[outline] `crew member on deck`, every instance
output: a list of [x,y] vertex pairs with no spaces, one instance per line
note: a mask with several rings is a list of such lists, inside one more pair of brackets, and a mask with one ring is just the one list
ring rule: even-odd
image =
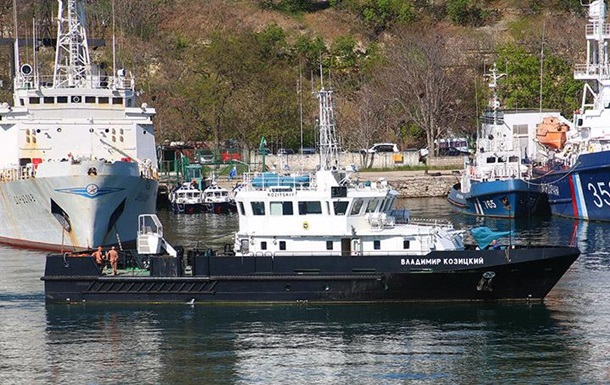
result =
[[99,245],[96,251],[92,253],[92,255],[101,272],[103,271],[104,263],[104,256],[101,245],[100,247]]
[[116,251],[114,246],[112,246],[110,250],[107,252],[106,256],[107,258],[110,262],[112,269],[112,274],[115,275],[117,274],[117,268],[119,256],[117,251]]

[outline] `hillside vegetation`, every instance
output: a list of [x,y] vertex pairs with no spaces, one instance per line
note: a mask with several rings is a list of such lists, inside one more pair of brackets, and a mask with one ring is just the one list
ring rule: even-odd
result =
[[[470,135],[476,131],[477,119],[489,98],[485,76],[494,61],[505,75],[500,90],[504,108],[544,108],[560,110],[569,117],[579,103],[582,86],[571,78],[574,64],[584,61],[586,12],[578,0],[328,0],[133,0],[115,2],[114,10],[119,63],[137,76],[142,101],[157,108],[157,140],[205,140],[220,144],[230,140],[250,149],[257,146],[263,134],[271,147],[299,147],[302,131],[306,148],[315,146],[317,104],[314,91],[323,85],[334,90],[339,135],[344,149],[368,148],[373,142],[392,141],[406,147],[430,146],[436,138]],[[112,42],[112,0],[87,0],[89,38],[102,38]],[[22,0],[18,4],[19,36],[31,36],[31,17],[39,17],[41,30],[50,6],[55,17],[57,2]],[[0,0],[0,15],[3,37],[12,37],[12,0]],[[92,51],[93,61],[112,63],[111,43]],[[10,100],[10,67],[6,65],[0,75],[3,81],[2,100]],[[10,48],[2,50],[4,63],[10,63]],[[52,56],[52,48],[41,47],[40,55]]]

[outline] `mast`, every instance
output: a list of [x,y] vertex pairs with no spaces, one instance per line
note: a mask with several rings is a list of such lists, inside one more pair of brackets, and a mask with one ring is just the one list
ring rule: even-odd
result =
[[338,167],[338,142],[336,136],[336,122],[334,112],[334,102],[332,97],[333,91],[325,89],[321,79],[322,85],[320,91],[318,91],[317,96],[319,100],[319,126],[320,148],[320,167],[326,170],[330,170],[334,167]]
[[[585,109],[590,108],[603,110],[610,99],[610,79],[609,50],[608,43],[610,40],[610,29],[605,20],[607,11],[604,0],[595,0],[589,4],[588,21],[585,32],[587,43],[586,53],[587,57],[585,64],[576,65],[574,73],[574,79],[585,81],[583,94],[580,113],[584,113]],[[586,81],[591,81],[595,83],[592,85]]]
[[64,8],[62,0],[58,0],[59,5],[58,16],[58,20],[57,45],[53,79],[53,88],[70,88],[87,86],[91,79],[91,72],[90,59],[85,27],[86,27],[86,21],[84,13],[84,4],[83,0],[68,0],[66,7],[67,15],[64,19]]
[[[503,114],[500,108],[501,104],[497,92],[499,79],[506,75],[498,72],[496,63],[494,63],[490,73],[484,76],[490,79],[487,87],[491,90],[492,94],[489,100],[488,110],[484,112],[477,141],[478,143],[478,151],[483,146],[486,151],[498,151],[498,140],[494,140],[490,135],[498,135],[497,128],[504,125]],[[510,143],[511,143],[509,147],[512,148],[512,138]]]

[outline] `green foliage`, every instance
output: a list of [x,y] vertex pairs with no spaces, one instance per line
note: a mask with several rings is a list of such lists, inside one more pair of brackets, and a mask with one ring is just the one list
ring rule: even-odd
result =
[[334,69],[345,70],[356,68],[358,60],[356,52],[356,39],[352,36],[340,36],[333,42],[330,53],[333,59],[332,66]]
[[294,45],[294,49],[298,58],[305,60],[306,66],[305,70],[308,72],[316,68],[322,57],[328,53],[326,46],[323,40],[319,35],[313,38],[308,35],[300,35],[297,39]]
[[375,30],[383,30],[396,23],[406,23],[414,21],[416,18],[415,10],[412,4],[403,0],[370,0],[363,3],[361,12],[363,20]]
[[262,56],[271,60],[278,59],[286,55],[288,47],[287,46],[286,36],[283,30],[279,25],[272,23],[263,30],[255,35],[260,48]]
[[479,2],[475,0],[448,0],[447,5],[447,14],[450,20],[457,25],[468,26],[479,26],[483,24],[483,12],[479,5]]
[[376,33],[379,33],[396,25],[404,25],[414,22],[418,17],[416,6],[420,1],[388,0],[331,0],[331,5],[336,7],[340,5],[354,13],[360,17],[366,25]]
[[[501,99],[508,109],[529,108],[538,108],[542,97],[542,108],[560,109],[566,116],[579,106],[577,95],[581,87],[581,83],[573,79],[571,67],[566,60],[549,52],[545,53],[543,65],[541,69],[539,54],[528,53],[524,47],[514,44],[506,44],[498,48],[498,69],[506,73],[506,77],[501,80],[499,90]],[[540,81],[542,72],[542,88]]]

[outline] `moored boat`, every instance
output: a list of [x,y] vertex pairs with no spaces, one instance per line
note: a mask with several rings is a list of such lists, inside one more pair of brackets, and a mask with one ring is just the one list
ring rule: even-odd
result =
[[548,149],[543,153],[544,158],[539,160],[540,166],[534,169],[537,179],[548,196],[550,208],[553,215],[588,220],[610,221],[610,185],[608,179],[610,171],[610,111],[607,107],[610,103],[610,86],[608,79],[610,64],[607,59],[610,36],[607,32],[608,28],[606,3],[602,0],[596,0],[589,3],[589,21],[584,31],[587,43],[587,58],[585,64],[577,65],[574,72],[574,78],[585,82],[583,92],[581,108],[575,113],[573,129],[569,131],[564,145],[558,149]]
[[177,188],[170,193],[168,197],[172,211],[176,213],[182,213],[191,214],[205,212],[204,208],[203,192],[198,188],[196,183],[190,182],[184,182]]
[[228,190],[214,182],[203,190],[203,204],[206,212],[219,214],[226,213],[235,212],[236,208],[234,200],[230,196]]
[[[15,39],[13,105],[6,103],[0,105],[0,207],[0,242],[18,246],[60,251],[91,248],[102,245],[135,243],[134,227],[140,214],[154,212],[157,193],[157,160],[152,120],[156,110],[144,104],[137,106],[135,84],[131,74],[120,68],[109,68],[103,63],[94,64],[90,60],[84,15],[84,0],[59,1],[57,41],[52,75],[45,74],[44,69],[52,66],[38,65],[39,48],[22,56],[34,59],[33,64],[21,63],[19,39]],[[40,46],[40,52],[48,48]]]
[[465,231],[456,229],[448,222],[414,219],[404,210],[400,222],[390,215],[398,194],[382,179],[362,184],[338,168],[338,146],[335,138],[332,91],[323,89],[318,93],[320,105],[320,166],[307,185],[269,186],[245,185],[235,196],[239,218],[239,228],[232,243],[219,252],[208,250],[192,250],[184,256],[163,239],[162,223],[153,215],[142,216],[138,230],[138,252],[150,261],[150,269],[128,270],[117,276],[104,276],[90,256],[48,255],[44,274],[45,297],[48,302],[180,302],[184,303],[263,302],[330,302],[334,303],[357,302],[479,301],[494,300],[542,300],[579,256],[578,248],[570,247],[540,246],[523,247],[509,244],[497,249],[464,244]]
[[490,76],[489,86],[493,92],[489,107],[482,116],[482,123],[477,136],[476,147],[473,154],[465,158],[464,169],[460,181],[452,187],[448,196],[448,200],[458,212],[472,215],[513,218],[548,213],[545,194],[540,190],[540,186],[530,180],[531,175],[529,167],[525,164],[512,130],[504,121],[504,114],[501,109],[497,94],[498,80],[505,75],[499,74],[494,63]]

